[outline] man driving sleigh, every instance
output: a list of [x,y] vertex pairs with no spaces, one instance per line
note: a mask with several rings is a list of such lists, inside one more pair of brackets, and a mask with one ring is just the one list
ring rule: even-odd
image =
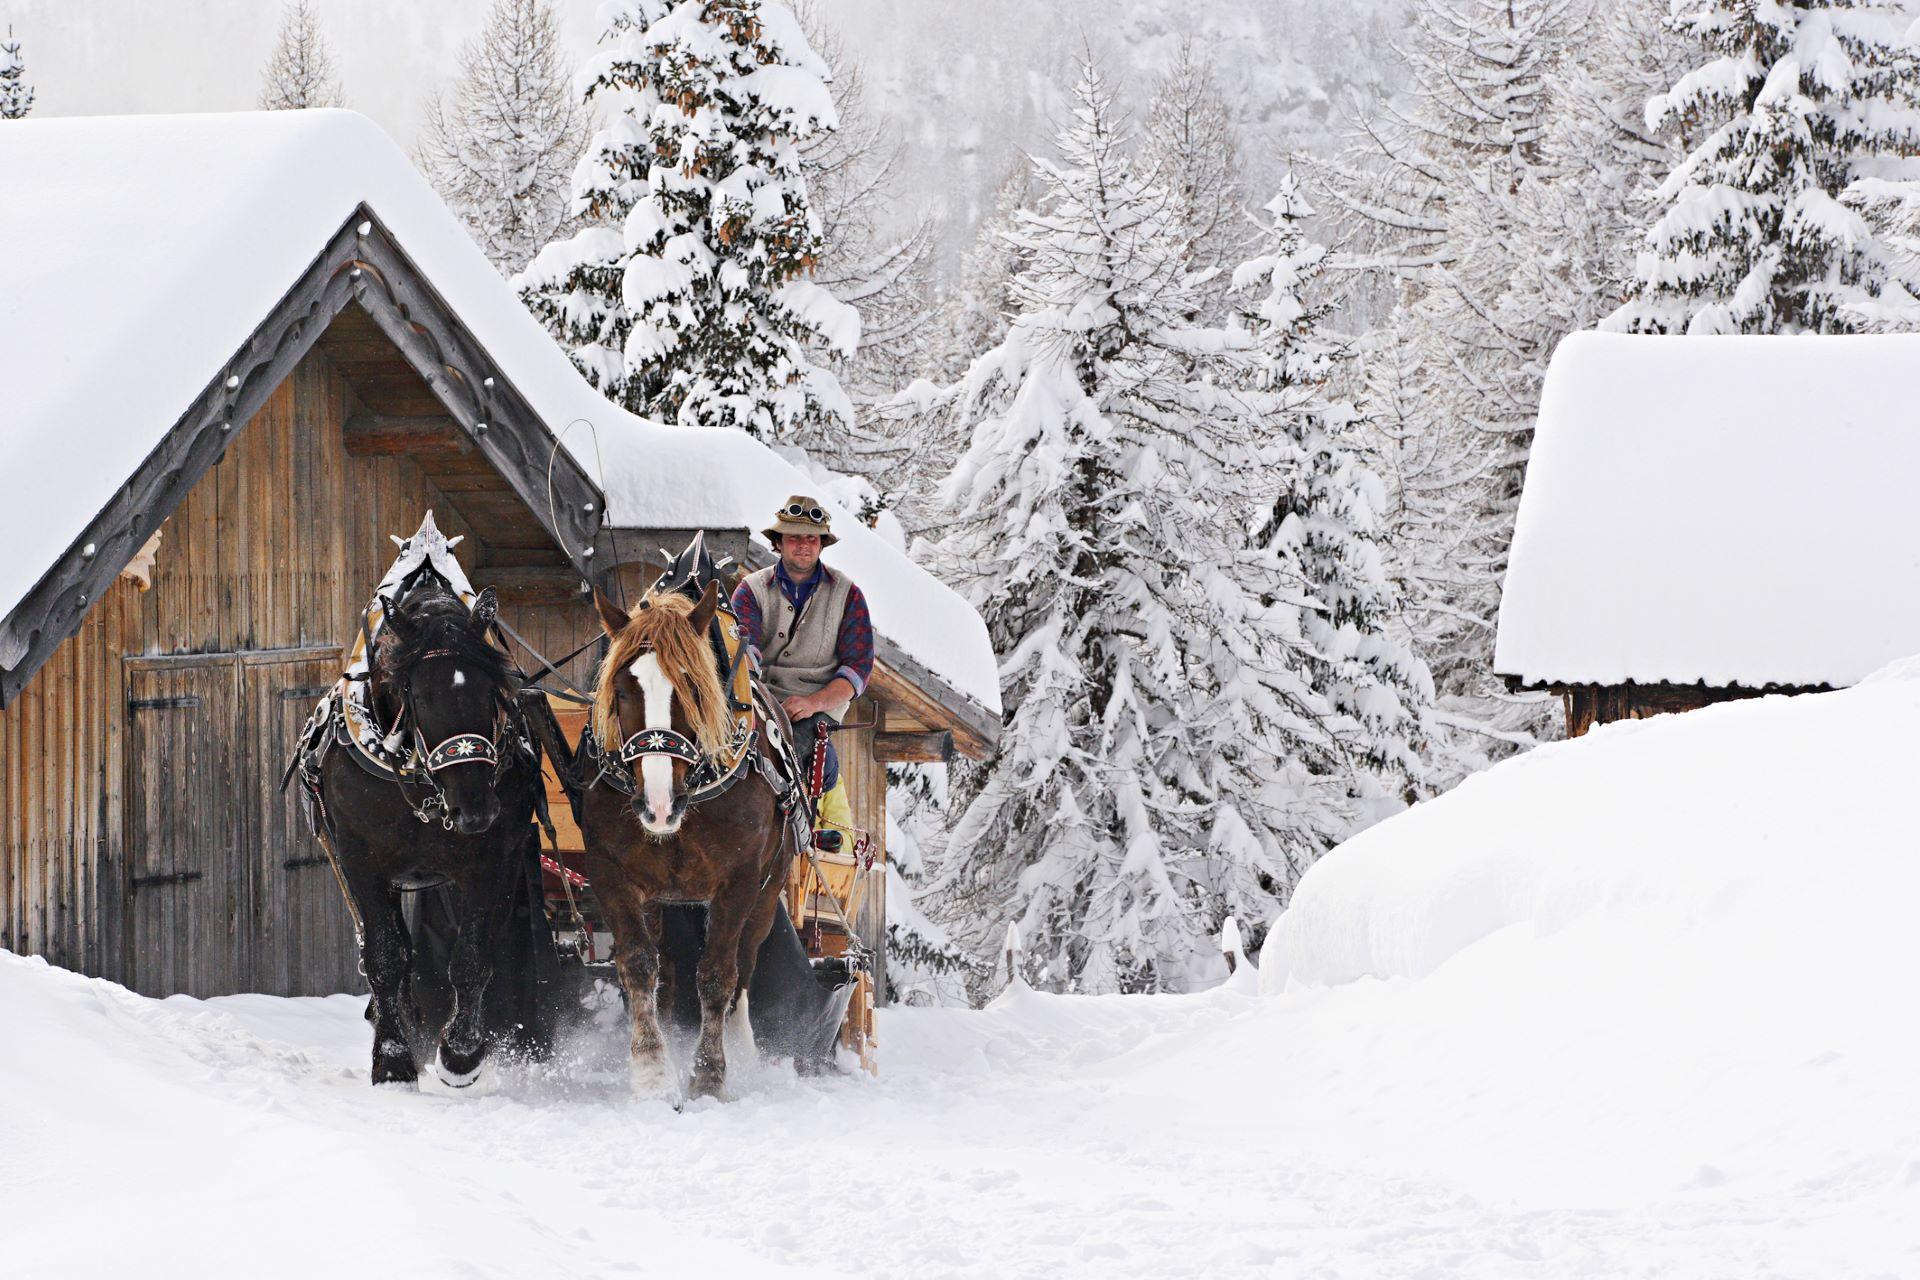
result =
[[[874,661],[873,634],[865,596],[847,575],[829,570],[820,557],[836,541],[825,506],[810,497],[795,494],[776,514],[774,524],[762,532],[781,559],[775,564],[742,578],[730,604],[767,686],[779,697],[793,724],[802,768],[811,763],[816,742],[828,724],[841,722],[852,700],[865,691]],[[838,848],[841,830],[851,829],[851,811],[839,780],[839,761],[829,732],[823,788],[815,827],[826,829],[815,837],[822,849]]]

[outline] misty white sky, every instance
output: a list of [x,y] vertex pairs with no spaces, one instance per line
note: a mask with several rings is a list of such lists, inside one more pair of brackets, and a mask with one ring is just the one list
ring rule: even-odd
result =
[[[1101,58],[1125,101],[1140,101],[1187,34],[1215,61],[1222,87],[1246,131],[1245,162],[1251,187],[1264,187],[1276,176],[1287,152],[1326,143],[1337,96],[1377,92],[1385,42],[1393,36],[1405,0],[822,0],[824,15],[863,70],[871,111],[886,117],[902,150],[896,218],[925,207],[935,215],[949,259],[973,227],[992,190],[1021,149],[1045,153],[1083,41]],[[0,0],[0,28],[12,24],[37,93],[35,115],[252,110],[279,23],[279,0]],[[348,105],[371,116],[404,145],[411,144],[425,98],[454,73],[460,48],[483,24],[489,0],[313,0],[332,47]],[[601,31],[600,0],[556,0],[564,35],[576,63],[590,52]]]

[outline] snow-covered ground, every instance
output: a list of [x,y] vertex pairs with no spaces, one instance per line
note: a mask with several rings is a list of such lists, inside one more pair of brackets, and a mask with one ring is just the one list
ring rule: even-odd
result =
[[228,1275],[270,1267],[274,1275],[653,1275],[709,1264],[724,1274],[1687,1277],[1920,1276],[1920,930],[1920,839],[1910,799],[1920,774],[1920,669],[1839,694],[1751,703],[1606,729],[1511,762],[1348,843],[1305,880],[1263,974],[1199,996],[1082,998],[1018,993],[987,1009],[883,1012],[884,1075],[822,1082],[764,1069],[734,1102],[673,1110],[624,1096],[616,1033],[587,1034],[555,1068],[510,1070],[493,1096],[455,1099],[369,1088],[358,1000],[156,1000],[0,954],[0,1228],[8,1275]]

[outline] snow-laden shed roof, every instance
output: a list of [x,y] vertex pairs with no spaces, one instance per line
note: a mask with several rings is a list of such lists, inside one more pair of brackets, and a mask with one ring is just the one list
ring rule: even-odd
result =
[[1495,669],[1529,684],[1703,683],[1713,686],[1847,686],[1920,646],[1920,336],[1770,336],[1666,337],[1576,333],[1559,344],[1546,379],[1498,621]]
[[[345,110],[23,120],[0,129],[0,497],[0,622],[6,618],[77,538],[341,228],[364,204],[606,497],[608,525],[626,529],[760,528],[787,495],[818,489],[805,473],[742,433],[665,426],[626,414],[590,388],[395,144],[371,121]],[[831,563],[862,583],[880,636],[989,714],[999,712],[997,669],[982,621],[966,602],[845,511],[837,511]]]

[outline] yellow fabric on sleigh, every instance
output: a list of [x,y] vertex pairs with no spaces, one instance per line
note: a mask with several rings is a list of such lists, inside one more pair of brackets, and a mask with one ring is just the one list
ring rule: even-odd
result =
[[851,851],[855,837],[852,814],[845,783],[844,769],[833,787],[819,799],[817,826],[837,828],[845,834],[846,848]]

